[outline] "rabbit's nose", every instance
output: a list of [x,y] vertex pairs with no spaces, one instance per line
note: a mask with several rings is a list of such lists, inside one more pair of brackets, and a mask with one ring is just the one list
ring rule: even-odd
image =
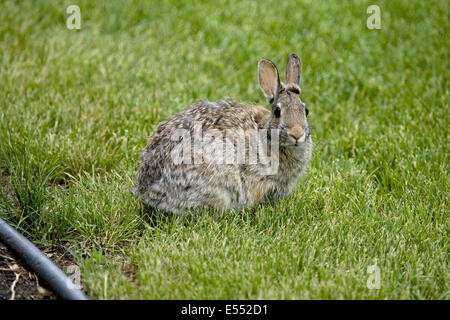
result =
[[303,136],[304,132],[303,128],[299,127],[295,127],[295,128],[290,129],[288,133],[289,133],[289,135],[293,137],[296,141],[302,136]]

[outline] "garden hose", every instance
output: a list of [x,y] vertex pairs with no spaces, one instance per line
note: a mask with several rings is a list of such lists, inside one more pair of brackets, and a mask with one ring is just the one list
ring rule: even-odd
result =
[[60,269],[43,253],[20,233],[0,218],[0,241],[16,254],[30,267],[32,271],[36,273],[38,277],[45,281],[48,285],[60,298],[68,300],[88,300],[88,298],[82,291],[77,288],[61,269]]

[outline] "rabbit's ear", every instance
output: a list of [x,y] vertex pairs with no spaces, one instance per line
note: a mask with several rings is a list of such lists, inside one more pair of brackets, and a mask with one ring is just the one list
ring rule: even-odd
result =
[[269,60],[265,59],[261,59],[259,62],[258,67],[259,81],[260,87],[265,97],[270,104],[272,104],[276,102],[278,96],[278,92],[280,87],[280,83],[278,71],[274,63]]
[[297,55],[295,54],[290,54],[287,60],[286,69],[286,74],[285,76],[286,84],[294,84],[298,86],[299,84],[301,73],[301,61]]

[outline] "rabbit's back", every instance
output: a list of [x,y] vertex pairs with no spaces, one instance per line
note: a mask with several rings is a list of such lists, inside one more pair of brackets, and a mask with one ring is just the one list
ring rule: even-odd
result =
[[250,202],[249,196],[245,182],[242,178],[242,167],[233,165],[226,165],[211,163],[194,163],[192,154],[183,155],[191,158],[188,162],[183,159],[178,164],[173,158],[173,150],[180,145],[180,139],[175,138],[181,132],[187,132],[191,135],[195,135],[195,126],[201,125],[201,131],[212,129],[225,133],[225,131],[258,129],[260,120],[270,112],[260,106],[248,106],[234,100],[221,100],[213,102],[203,100],[198,102],[192,107],[177,114],[160,124],[151,136],[141,156],[141,164],[139,169],[136,190],[143,202],[150,206],[158,208],[165,211],[182,212],[187,209],[202,208],[206,207],[220,209],[242,207]]

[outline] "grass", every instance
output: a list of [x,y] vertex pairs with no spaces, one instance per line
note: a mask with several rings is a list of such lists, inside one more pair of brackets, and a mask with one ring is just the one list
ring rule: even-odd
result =
[[[296,299],[449,299],[449,100],[448,1],[327,1],[281,2],[274,7],[273,1],[242,2],[232,1],[219,7],[208,2],[160,1],[116,1],[106,2],[76,1],[81,9],[81,30],[67,30],[65,10],[73,1],[3,1],[0,10],[0,214],[42,248],[56,246],[71,251],[82,270],[85,289],[91,297],[103,299]],[[264,56],[275,61],[284,73],[285,58],[294,51],[303,59],[302,97],[309,105],[315,145],[313,161],[291,195],[281,202],[267,203],[249,211],[218,213],[203,211],[180,216],[146,216],[132,190],[142,149],[158,123],[200,99],[238,98],[242,101],[264,103],[256,78],[257,60]],[[367,7],[377,3],[381,9],[381,30],[366,29]],[[380,290],[367,289],[368,267],[376,263],[380,270]]]

